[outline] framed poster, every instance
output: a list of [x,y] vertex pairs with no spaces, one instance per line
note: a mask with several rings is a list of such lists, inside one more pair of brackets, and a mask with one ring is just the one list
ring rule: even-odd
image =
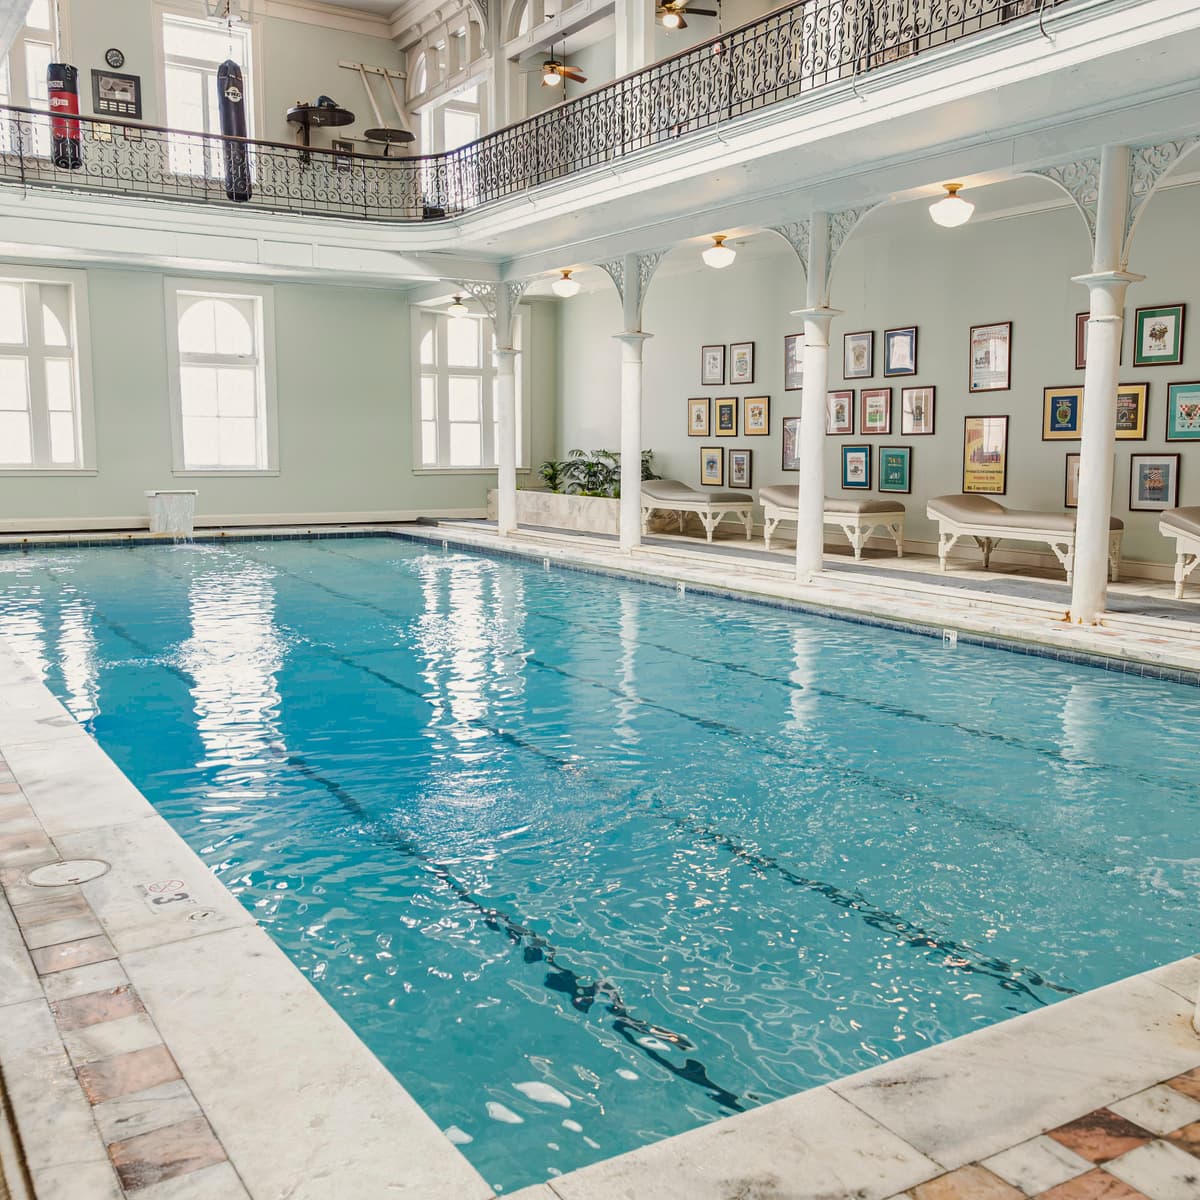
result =
[[[1086,362],[1088,335],[1088,324],[1090,317],[1090,312],[1076,313],[1075,338],[1075,368],[1082,371],[1086,366]],[[1123,364],[1123,337],[1118,361]]]
[[884,377],[892,376],[915,375],[917,371],[917,327],[913,326],[886,330],[884,334]]
[[1179,365],[1182,361],[1185,305],[1181,303],[1166,306],[1138,308],[1135,312],[1134,366],[1167,365]]
[[782,452],[782,470],[787,471],[799,471],[799,442],[800,418],[795,416],[782,418],[783,445]]
[[731,448],[728,452],[729,479],[728,484],[730,488],[741,489],[752,489],[752,451],[748,449],[735,449]]
[[1177,506],[1180,454],[1136,454],[1131,456],[1129,510],[1134,511],[1159,511]]
[[1078,508],[1078,497],[1080,454],[1076,452],[1067,453],[1065,463],[1064,494],[1064,506],[1068,508]]
[[725,345],[702,345],[701,360],[701,386],[725,386]]
[[725,398],[718,398],[714,401],[715,409],[715,428],[712,435],[723,437],[732,437],[737,435],[737,397],[727,397]]
[[700,448],[700,481],[702,485],[711,486],[724,486],[724,449],[719,447],[708,446]]
[[1115,435],[1118,440],[1146,440],[1147,434],[1148,384],[1121,384],[1118,388],[1115,427]]
[[1011,354],[1012,322],[1005,322],[985,325],[972,326],[970,330],[969,391],[973,393],[979,392],[1009,390],[1011,375]]
[[788,391],[802,390],[803,385],[804,365],[805,335],[801,333],[784,336],[784,389]]
[[708,397],[688,399],[687,404],[688,437],[711,437],[711,403]]
[[863,378],[870,378],[873,374],[873,355],[874,337],[873,330],[844,334],[844,351],[843,378],[847,380]]
[[769,396],[757,396],[743,398],[743,431],[745,436],[767,436],[769,432]]
[[1167,441],[1200,440],[1200,382],[1170,383],[1168,390],[1166,437]]
[[869,489],[871,485],[871,445],[866,445],[842,446],[842,489]]
[[1004,495],[1006,491],[1008,416],[967,416],[964,421],[963,466],[963,493]]
[[142,120],[142,103],[140,77],[136,75],[123,74],[107,69],[102,70],[92,69],[93,112],[100,116],[110,116],[132,120]]
[[827,392],[826,435],[852,435],[854,431],[854,408],[855,394],[853,389]]
[[861,394],[861,410],[859,428],[860,435],[890,435],[891,428],[892,388],[880,388],[878,389],[862,389]]
[[935,386],[901,389],[901,436],[933,435],[935,431]]
[[911,469],[912,451],[910,447],[890,446],[880,447],[879,455],[877,488],[879,492],[900,493],[911,493]]
[[730,385],[739,384],[752,384],[754,380],[754,351],[755,343],[751,341],[730,344],[730,364],[729,381]]
[[1043,400],[1043,423],[1042,440],[1078,440],[1081,435],[1081,418],[1083,398],[1083,386],[1045,388]]

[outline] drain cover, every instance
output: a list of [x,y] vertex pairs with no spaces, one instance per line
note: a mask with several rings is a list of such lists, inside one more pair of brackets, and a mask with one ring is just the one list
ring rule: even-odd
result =
[[111,865],[101,860],[80,859],[56,862],[37,867],[30,871],[27,876],[28,882],[34,886],[51,887],[82,883],[101,876],[109,871]]

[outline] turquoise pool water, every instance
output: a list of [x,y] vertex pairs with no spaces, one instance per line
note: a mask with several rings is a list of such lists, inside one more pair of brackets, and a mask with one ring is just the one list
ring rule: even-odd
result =
[[840,1076],[1200,949],[1200,799],[1194,782],[1200,696],[1195,689],[829,620],[389,539],[350,539],[0,554],[0,630],[39,666],[52,689],[497,1188],[512,1189]]

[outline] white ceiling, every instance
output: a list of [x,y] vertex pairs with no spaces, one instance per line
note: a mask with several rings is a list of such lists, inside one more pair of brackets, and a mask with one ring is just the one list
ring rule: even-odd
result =
[[365,14],[373,16],[390,17],[396,10],[401,0],[320,0],[324,5],[347,10],[360,15]]

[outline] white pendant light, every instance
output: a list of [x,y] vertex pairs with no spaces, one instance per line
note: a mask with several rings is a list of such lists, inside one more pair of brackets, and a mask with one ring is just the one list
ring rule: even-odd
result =
[[459,318],[467,316],[470,311],[464,302],[461,294],[456,294],[453,299],[452,303],[447,307],[446,311],[448,315],[454,318]]
[[551,286],[553,293],[562,298],[569,298],[575,296],[581,289],[581,284],[571,277],[571,270],[563,269],[561,273],[561,278],[554,281]]
[[668,29],[674,29],[679,27],[681,23],[681,19],[680,14],[674,11],[669,10],[662,16],[662,25]]
[[561,75],[557,68],[549,64],[543,70],[542,86],[549,86],[554,87],[560,85],[562,81]]
[[940,226],[950,228],[961,226],[969,220],[976,206],[957,194],[963,185],[959,183],[949,183],[943,185],[947,193],[945,197],[931,204],[929,210],[931,219]]
[[732,264],[736,257],[736,251],[724,244],[726,235],[713,235],[713,245],[705,249],[702,253],[702,258],[707,265],[715,269],[722,269]]

